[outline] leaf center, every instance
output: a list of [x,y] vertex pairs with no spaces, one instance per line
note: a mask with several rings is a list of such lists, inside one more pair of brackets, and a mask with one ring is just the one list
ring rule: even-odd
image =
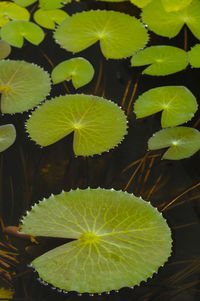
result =
[[6,85],[2,85],[1,87],[0,85],[0,93],[6,93],[10,91],[12,89],[10,87]]
[[99,238],[95,233],[89,232],[85,232],[87,233],[82,234],[79,239],[83,241],[85,243],[96,243],[99,239]]

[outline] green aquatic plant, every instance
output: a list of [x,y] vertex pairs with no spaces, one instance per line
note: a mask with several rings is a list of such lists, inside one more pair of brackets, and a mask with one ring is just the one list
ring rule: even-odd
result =
[[151,65],[141,72],[144,74],[160,76],[168,75],[182,70],[185,69],[188,64],[188,58],[187,53],[183,50],[179,48],[173,46],[169,46],[162,45],[158,46],[154,46],[148,47],[135,54],[131,59],[131,64],[133,67],[136,66]]
[[0,287],[0,300],[6,300],[4,301],[8,300],[12,300],[14,292],[12,289],[3,287]]
[[0,40],[0,60],[4,59],[4,58],[8,57],[11,51],[11,47],[10,46],[6,41],[2,40]]
[[164,159],[177,160],[187,158],[191,156],[195,153],[200,150],[200,132],[197,130],[193,128],[185,127],[181,126],[179,127],[169,128],[163,129],[157,132],[150,138],[148,142],[148,146],[149,150],[155,150],[169,147],[169,148],[164,154],[162,158]]
[[157,271],[159,267],[165,263],[170,255],[172,242],[170,230],[165,220],[157,210],[147,202],[131,194],[125,192],[112,190],[106,190],[101,188],[95,189],[89,188],[85,190],[78,189],[70,192],[63,192],[58,195],[53,195],[48,199],[44,199],[33,207],[22,220],[21,231],[27,234],[37,236],[56,237],[74,239],[70,242],[62,245],[50,251],[35,259],[32,264],[38,273],[41,279],[61,289],[68,291],[76,291],[80,293],[101,293],[105,291],[117,290],[126,286],[133,286],[150,277]]
[[182,86],[166,86],[164,87],[160,87],[151,89],[139,96],[134,105],[134,111],[137,118],[141,118],[149,116],[158,112],[162,111],[161,124],[163,128],[168,127],[176,126],[184,123],[190,120],[194,115],[198,108],[198,105],[195,97],[186,87]]
[[[55,9],[60,8],[64,6],[64,4],[66,4],[71,2],[71,0],[39,0],[39,4],[40,8],[45,9]],[[21,6],[24,7],[28,6],[38,1],[36,0],[12,0],[12,1]]]
[[16,138],[16,132],[15,128],[13,124],[8,124],[0,126],[0,152],[2,152],[8,148],[15,142]]
[[28,10],[14,3],[6,1],[1,1],[0,4],[0,27],[1,27],[12,20],[21,20],[28,21],[30,17],[30,14]]
[[36,109],[29,118],[26,123],[26,128],[31,138],[37,143],[42,146],[48,146],[58,141],[73,132],[74,132],[74,138],[73,145],[74,153],[79,156],[87,156],[101,153],[109,150],[121,142],[127,130],[127,123],[125,114],[116,104],[101,97],[89,95],[74,94],[76,95],[70,95],[60,96],[47,101]]
[[186,7],[191,4],[192,0],[172,0],[174,1],[170,0],[162,0],[162,2],[164,9],[168,12],[174,11],[178,11]]
[[77,57],[69,60],[64,61],[58,64],[53,70],[51,75],[53,83],[56,84],[61,82],[65,80],[72,80],[73,85],[76,89],[81,87],[89,83],[92,79],[94,75],[94,69],[91,63],[87,60],[81,57]]
[[194,47],[193,46],[189,52],[188,50],[188,57],[190,64],[193,68],[200,68],[200,44],[196,44]]
[[14,2],[19,5],[23,7],[25,7],[29,6],[37,1],[38,0],[11,0]]
[[39,9],[34,13],[33,17],[36,23],[45,28],[52,29],[54,29],[56,25],[56,24],[60,24],[62,21],[68,17],[68,14],[64,11],[60,9],[53,9],[49,10]]
[[29,63],[24,61],[6,60],[0,60],[0,83],[1,103],[1,113],[16,113],[25,111],[31,109],[38,104],[43,101],[50,91],[51,85],[49,74],[40,67],[34,64]]
[[76,53],[82,51],[98,41],[100,42],[101,51],[106,58],[119,59],[131,56],[135,52],[143,48],[148,41],[148,36],[147,31],[143,24],[138,20],[136,18],[126,14],[114,11],[97,10],[95,11],[91,10],[75,14],[63,21],[57,28],[54,34],[54,37],[57,43],[67,50]]

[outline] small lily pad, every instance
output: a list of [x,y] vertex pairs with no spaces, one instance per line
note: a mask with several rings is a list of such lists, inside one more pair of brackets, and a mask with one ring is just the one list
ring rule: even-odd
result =
[[162,5],[163,3],[164,8],[167,12],[176,11],[180,10],[186,7],[191,4],[192,0],[172,0],[174,1],[170,0],[162,0]]
[[138,20],[136,18],[120,12],[112,11],[98,10],[94,11],[92,10],[75,14],[65,20],[59,25],[54,34],[55,40],[64,48],[69,51],[76,53],[85,49],[100,40],[100,45],[103,55],[107,58],[119,59],[130,56],[135,52],[144,47],[148,40],[148,36],[147,31],[143,24]]
[[184,24],[186,24],[197,39],[200,39],[200,0],[193,0],[191,4],[182,9],[178,11],[167,12],[163,6],[162,0],[154,0],[143,8],[142,15],[142,19],[144,23],[148,25],[149,29],[153,31],[158,35],[165,36],[171,38],[176,36],[180,31]]
[[12,20],[21,20],[28,21],[30,17],[30,14],[28,10],[14,3],[6,1],[1,1],[0,4],[0,27],[1,27]]
[[185,69],[188,64],[187,53],[183,50],[179,48],[172,46],[168,46],[163,45],[159,46],[152,46],[144,49],[139,52],[133,56],[131,60],[131,64],[133,67],[136,66],[151,65],[143,71],[143,74],[162,76],[172,74],[181,70]]
[[73,239],[73,241],[64,244],[50,251],[35,259],[32,263],[42,280],[52,284],[56,287],[68,291],[76,291],[80,293],[101,293],[105,291],[117,290],[123,287],[133,286],[150,277],[157,271],[159,267],[165,263],[170,255],[172,242],[170,230],[165,220],[157,210],[147,202],[131,194],[120,191],[101,189],[103,188],[83,190],[76,190],[68,192],[63,192],[58,195],[52,195],[49,199],[45,199],[34,206],[30,212],[23,218],[21,230],[28,235],[67,238]]
[[192,93],[184,86],[167,86],[161,87],[151,89],[139,96],[135,103],[134,107],[134,111],[137,117],[138,118],[142,118],[156,113],[162,111],[161,124],[163,128],[166,127],[176,126],[186,122],[190,120],[194,115],[197,110],[198,106],[196,99]]
[[51,77],[54,84],[60,83],[61,82],[65,80],[72,80],[73,85],[76,89],[85,85],[89,83],[92,79],[94,75],[94,69],[91,63],[87,60],[83,58],[79,57],[64,61],[59,64],[53,69]]
[[185,127],[179,126],[181,127],[178,127],[163,129],[156,133],[150,138],[148,142],[148,146],[149,150],[155,150],[168,147],[170,148],[164,153],[163,158],[163,159],[178,160],[190,157],[200,149],[200,132],[197,130],[193,128]]
[[101,153],[109,150],[119,144],[126,133],[127,123],[125,114],[116,104],[101,97],[90,95],[70,95],[60,96],[48,101],[47,101],[36,109],[26,123],[27,130],[31,138],[37,143],[42,146],[48,146],[58,141],[73,132],[74,132],[74,140],[73,144],[74,152],[77,155],[87,156]]
[[196,68],[200,68],[200,44],[196,44],[194,47],[193,46],[189,52],[188,50],[188,58],[190,63],[192,67]]
[[2,60],[0,63],[0,93],[2,94],[1,99],[1,109],[2,113],[13,113],[22,112],[31,109],[42,101],[43,101],[50,91],[51,86],[50,81],[49,74],[42,69],[38,66],[24,61]]
[[8,57],[11,51],[11,47],[10,46],[6,41],[2,40],[0,40],[0,60],[5,58]]
[[68,17],[68,15],[65,11],[58,9],[45,10],[43,9],[38,9],[34,14],[34,16],[33,16],[36,23],[45,28],[52,29],[54,29],[56,25],[56,24],[60,24],[62,21]]
[[11,0],[14,2],[19,5],[23,7],[25,7],[29,6],[37,1],[38,0]]
[[71,0],[39,0],[40,6],[40,8],[48,10],[60,8],[64,6],[66,4],[71,2]]
[[140,8],[143,8],[144,7],[152,1],[153,0],[131,0],[129,1]]
[[15,142],[16,138],[16,131],[14,125],[10,124],[8,124],[0,126],[0,152],[2,152],[8,148]]

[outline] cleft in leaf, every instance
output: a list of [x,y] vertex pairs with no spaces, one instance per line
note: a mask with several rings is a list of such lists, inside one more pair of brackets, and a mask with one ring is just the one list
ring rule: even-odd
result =
[[144,47],[148,40],[148,36],[147,31],[143,24],[134,17],[120,12],[100,10],[92,11],[92,10],[75,14],[65,20],[59,25],[54,34],[55,40],[64,48],[69,51],[76,53],[82,51],[98,41],[100,41],[100,45],[103,55],[107,58],[119,59],[131,56],[135,52]]
[[24,38],[34,45],[38,45],[39,44],[43,41],[44,37],[44,33],[42,29],[37,25],[31,22],[25,21],[13,21],[6,24],[2,27],[0,32],[1,38],[8,42],[11,46],[17,47],[20,48],[22,47],[24,42]]
[[73,85],[76,89],[85,85],[89,83],[92,79],[94,75],[94,69],[91,63],[87,60],[81,57],[77,57],[62,62],[56,66],[53,70],[51,75],[53,83],[56,84],[61,82],[65,80],[72,80]]
[[2,152],[8,148],[15,142],[16,138],[16,131],[14,125],[10,124],[8,124],[0,126],[0,152]]
[[34,16],[33,16],[36,23],[45,28],[52,29],[54,29],[56,25],[56,24],[60,24],[62,21],[68,17],[68,15],[65,11],[58,9],[45,10],[43,9],[38,9],[34,14]]
[[148,142],[148,146],[149,150],[155,150],[168,147],[170,148],[164,153],[162,159],[178,160],[190,157],[200,149],[200,132],[197,130],[193,128],[185,127],[181,126],[179,127],[178,127],[163,129],[156,133],[150,138]]
[[162,0],[154,0],[143,8],[142,17],[143,22],[148,25],[149,29],[153,31],[158,35],[165,36],[171,38],[176,36],[180,31],[184,24],[186,24],[197,39],[200,39],[200,17],[199,19],[200,11],[200,0],[193,0],[190,5],[178,11],[168,12],[165,10],[162,4]]
[[10,46],[6,41],[2,40],[0,40],[0,60],[4,59],[4,58],[8,57],[11,51],[11,47]]
[[142,118],[156,113],[162,111],[161,124],[163,128],[166,127],[176,126],[186,122],[190,120],[194,115],[198,107],[195,96],[184,86],[166,86],[164,87],[160,87],[151,89],[139,96],[135,103],[134,107],[134,111],[137,118]]
[[11,21],[9,20],[21,20],[28,21],[30,17],[28,10],[14,3],[6,1],[1,1],[0,4],[0,27],[9,22]]
[[74,153],[77,155],[87,156],[101,153],[109,150],[121,142],[127,130],[127,121],[124,113],[116,104],[101,97],[90,95],[83,95],[78,94],[74,95],[70,95],[60,96],[48,101],[47,101],[36,109],[26,123],[27,130],[31,138],[37,143],[42,146],[48,146],[58,141],[73,132],[74,132],[74,139],[73,143]]
[[162,2],[164,9],[168,12],[174,11],[178,11],[186,7],[191,4],[192,0],[172,0],[174,1],[170,0],[162,0]]
[[200,44],[196,44],[194,47],[193,46],[189,52],[188,50],[188,57],[190,64],[193,68],[200,68]]
[[13,113],[22,112],[31,109],[42,101],[43,101],[50,91],[51,85],[49,75],[48,73],[38,66],[24,61],[2,60],[0,63],[0,93],[2,94],[1,99],[1,109],[2,113]]
[[11,0],[14,2],[19,5],[23,7],[25,7],[29,6],[37,1],[38,0]]
[[133,286],[150,277],[157,271],[159,267],[165,263],[170,255],[172,242],[170,230],[165,220],[159,212],[146,201],[125,192],[112,190],[106,190],[101,188],[95,189],[89,188],[85,190],[76,190],[68,192],[63,192],[58,195],[52,195],[49,199],[45,199],[34,206],[30,212],[23,218],[21,230],[25,233],[36,236],[57,237],[74,239],[73,241],[64,244],[50,251],[35,259],[32,263],[38,273],[41,279],[61,289],[68,291],[76,291],[80,293],[101,293],[106,291],[117,290],[123,287]]
[[172,74],[179,71],[183,70],[188,64],[187,53],[183,50],[179,48],[172,46],[167,46],[163,45],[159,46],[152,46],[144,49],[132,56],[131,63],[132,67],[136,66],[151,65],[143,71],[143,74],[162,76]]

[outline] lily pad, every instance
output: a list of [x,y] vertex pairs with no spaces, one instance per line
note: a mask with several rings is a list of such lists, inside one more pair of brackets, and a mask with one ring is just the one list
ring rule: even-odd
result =
[[29,6],[37,1],[38,0],[11,0],[14,2],[19,5],[23,7],[25,7]]
[[127,123],[124,112],[114,103],[103,98],[91,95],[70,95],[60,96],[46,102],[37,108],[26,123],[27,130],[31,138],[37,143],[42,146],[48,146],[58,141],[74,131],[74,139],[73,146],[75,154],[85,156],[97,154],[107,151],[119,144],[126,133]]
[[156,113],[162,111],[161,124],[163,128],[166,127],[176,126],[186,122],[190,120],[194,115],[197,110],[198,105],[194,96],[186,87],[182,86],[167,86],[161,87],[151,89],[139,96],[135,103],[134,107],[134,111],[137,117],[138,118],[142,118]]
[[49,199],[45,199],[34,206],[30,212],[23,218],[21,230],[25,233],[32,235],[69,238],[74,240],[50,251],[35,259],[32,263],[42,279],[58,288],[68,291],[76,291],[82,293],[86,292],[91,293],[101,293],[105,291],[116,290],[126,286],[133,286],[150,277],[157,271],[159,267],[165,263],[170,255],[172,242],[170,230],[165,220],[159,212],[147,202],[126,192],[111,190],[89,188],[85,190],[78,190],[67,192],[63,192],[58,195],[52,195]]
[[49,74],[42,69],[38,66],[24,61],[2,60],[0,63],[0,93],[2,93],[1,100],[1,109],[2,113],[13,113],[22,112],[31,109],[42,101],[43,101],[50,91],[51,86],[50,81]]
[[163,36],[169,37],[171,38],[176,36],[180,31],[184,24],[186,24],[197,39],[200,39],[200,0],[193,0],[192,3],[183,9],[178,11],[168,12],[164,9],[163,5],[161,0],[154,0],[143,8],[142,17],[143,22],[148,25],[149,29],[153,31],[157,34]]
[[0,27],[9,22],[12,20],[21,20],[28,21],[30,17],[30,14],[27,9],[24,8],[14,3],[6,1],[1,1],[0,4]]
[[89,83],[92,79],[94,75],[94,69],[91,63],[87,60],[83,58],[79,57],[64,61],[59,64],[53,69],[51,77],[54,84],[60,83],[61,82],[65,80],[72,80],[73,85],[76,89],[85,85]]
[[188,58],[190,63],[192,67],[196,68],[200,68],[200,44],[196,44],[194,47],[193,46],[189,52],[188,50]]
[[0,126],[0,152],[2,152],[8,148],[15,142],[16,138],[16,131],[14,125],[10,124],[8,124]]
[[48,10],[60,8],[62,7],[66,4],[71,2],[71,0],[39,0],[40,6],[40,8]]
[[8,57],[11,51],[11,47],[10,46],[6,41],[2,40],[0,40],[0,60],[5,58]]
[[144,7],[152,1],[153,0],[131,0],[129,1],[140,8],[143,8]]
[[152,46],[144,49],[139,52],[133,56],[131,60],[131,64],[133,67],[136,66],[151,65],[143,71],[143,74],[162,76],[172,74],[179,71],[183,70],[188,64],[187,53],[183,50],[179,48],[172,46],[168,46],[163,45],[159,46]]
[[112,11],[98,10],[94,11],[92,10],[75,14],[65,20],[59,25],[54,34],[55,40],[64,48],[69,51],[76,53],[82,51],[98,41],[100,41],[100,45],[103,55],[107,58],[119,59],[130,56],[135,52],[144,47],[148,40],[148,36],[147,31],[143,24],[134,17],[128,15],[120,12]]
[[162,0],[162,3],[164,7],[167,12],[176,11],[180,10],[186,7],[191,4],[192,0],[172,0],[174,1],[170,0]]
[[178,160],[190,157],[200,149],[200,132],[197,130],[193,128],[185,127],[174,127],[176,128],[171,128],[163,129],[156,133],[150,138],[148,142],[148,146],[149,150],[155,150],[168,147],[170,148],[165,152],[162,159]]
[[56,25],[56,24],[60,24],[62,21],[68,17],[68,15],[65,11],[58,9],[46,10],[42,9],[38,9],[34,14],[34,19],[36,23],[45,28],[52,29],[54,29]]

